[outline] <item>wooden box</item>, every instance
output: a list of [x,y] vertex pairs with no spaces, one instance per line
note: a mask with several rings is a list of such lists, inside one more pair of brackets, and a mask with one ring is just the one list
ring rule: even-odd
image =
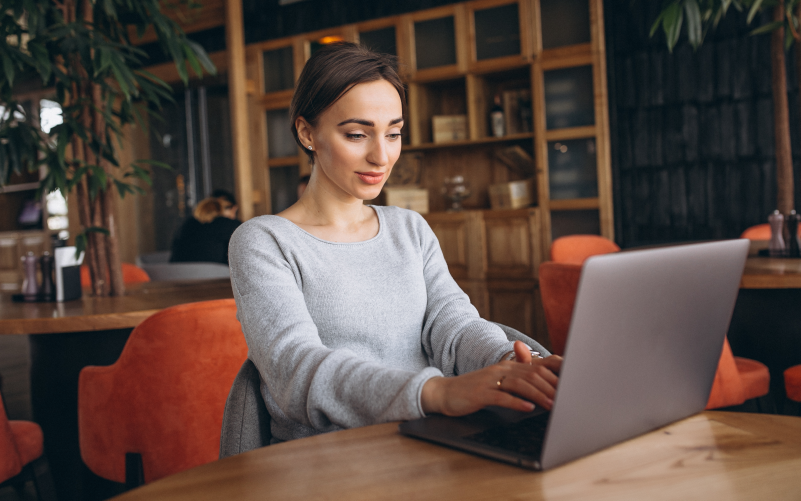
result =
[[429,210],[429,205],[428,190],[419,188],[401,187],[385,187],[384,190],[385,201],[386,205],[391,205],[413,210],[421,214],[427,214]]
[[489,186],[489,193],[492,209],[516,209],[526,207],[535,202],[534,187],[534,179],[527,180],[496,184]]
[[468,136],[467,115],[439,115],[437,116],[432,116],[432,134],[434,143],[441,143],[455,141],[466,140]]

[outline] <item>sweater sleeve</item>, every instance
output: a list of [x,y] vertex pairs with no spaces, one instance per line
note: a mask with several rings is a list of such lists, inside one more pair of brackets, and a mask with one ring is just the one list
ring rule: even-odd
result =
[[423,384],[429,379],[442,374],[438,369],[429,368],[416,372],[384,367],[365,360],[347,349],[331,349],[323,345],[316,326],[307,308],[295,269],[267,228],[262,225],[244,223],[233,235],[230,246],[231,277],[240,320],[249,349],[249,357],[256,365],[272,399],[286,417],[295,422],[319,431],[328,431],[334,426],[347,428],[398,420],[414,419],[423,416],[420,399]]
[[422,335],[422,344],[432,364],[437,367],[447,376],[463,374],[497,363],[502,356],[513,349],[513,342],[509,341],[501,328],[481,318],[467,296],[451,276],[437,238],[426,222],[420,217],[419,231],[423,254],[425,279],[428,299]]

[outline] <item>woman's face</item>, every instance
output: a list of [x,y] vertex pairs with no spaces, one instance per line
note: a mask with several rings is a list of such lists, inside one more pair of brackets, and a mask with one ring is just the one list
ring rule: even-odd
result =
[[371,200],[379,194],[401,152],[402,106],[398,91],[385,79],[356,85],[321,114],[315,127],[309,128],[305,122],[297,124],[300,138],[304,145],[311,145],[315,153],[315,169],[316,183],[343,201]]

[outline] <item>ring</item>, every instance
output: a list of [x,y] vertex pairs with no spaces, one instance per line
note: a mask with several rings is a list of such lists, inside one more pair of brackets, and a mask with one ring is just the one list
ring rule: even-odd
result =
[[501,376],[501,377],[497,382],[497,387],[500,388],[502,383],[505,379],[505,376]]

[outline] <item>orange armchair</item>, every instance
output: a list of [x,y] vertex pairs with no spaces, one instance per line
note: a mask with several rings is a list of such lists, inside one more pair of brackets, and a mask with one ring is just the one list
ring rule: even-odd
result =
[[3,401],[0,395],[0,488],[8,485],[19,486],[32,476],[39,500],[56,500],[55,489],[43,451],[43,434],[41,428],[35,423],[28,421],[9,421],[5,412]]
[[569,235],[558,238],[553,241],[550,252],[552,261],[567,263],[582,264],[590,256],[615,252],[620,251],[620,247],[612,241],[604,237],[596,235]]
[[224,406],[234,378],[247,356],[247,347],[236,314],[236,306],[233,299],[185,304],[165,309],[149,317],[133,330],[117,362],[109,367],[85,367],[79,375],[78,416],[81,457],[88,467],[98,476],[134,487],[217,459],[220,448],[220,438]]
[[[740,235],[740,239],[741,238],[752,240],[762,240],[769,241],[771,237],[771,229],[769,223],[763,223],[761,224],[755,225],[748,228]],[[799,225],[798,231],[798,235],[801,236],[801,225]]]
[[[150,282],[150,278],[146,272],[141,268],[133,264],[123,262],[122,265],[123,280],[124,284],[132,284],[137,283]],[[81,279],[81,286],[85,288],[91,287],[91,277],[89,269],[87,265],[82,265],[80,269]]]
[[[799,403],[801,403],[801,365],[797,365],[784,370],[784,376],[786,395],[789,403],[792,403],[795,408],[793,414],[797,414],[798,412]],[[785,404],[785,412],[786,414],[788,405]]]
[[[544,262],[540,265],[539,272],[540,287],[547,328],[553,354],[563,355],[565,347],[580,278],[582,265],[573,263]],[[748,400],[760,398],[768,394],[770,377],[768,369],[765,365],[757,361],[733,356],[728,340],[725,339],[708,403],[707,409],[739,405]]]

